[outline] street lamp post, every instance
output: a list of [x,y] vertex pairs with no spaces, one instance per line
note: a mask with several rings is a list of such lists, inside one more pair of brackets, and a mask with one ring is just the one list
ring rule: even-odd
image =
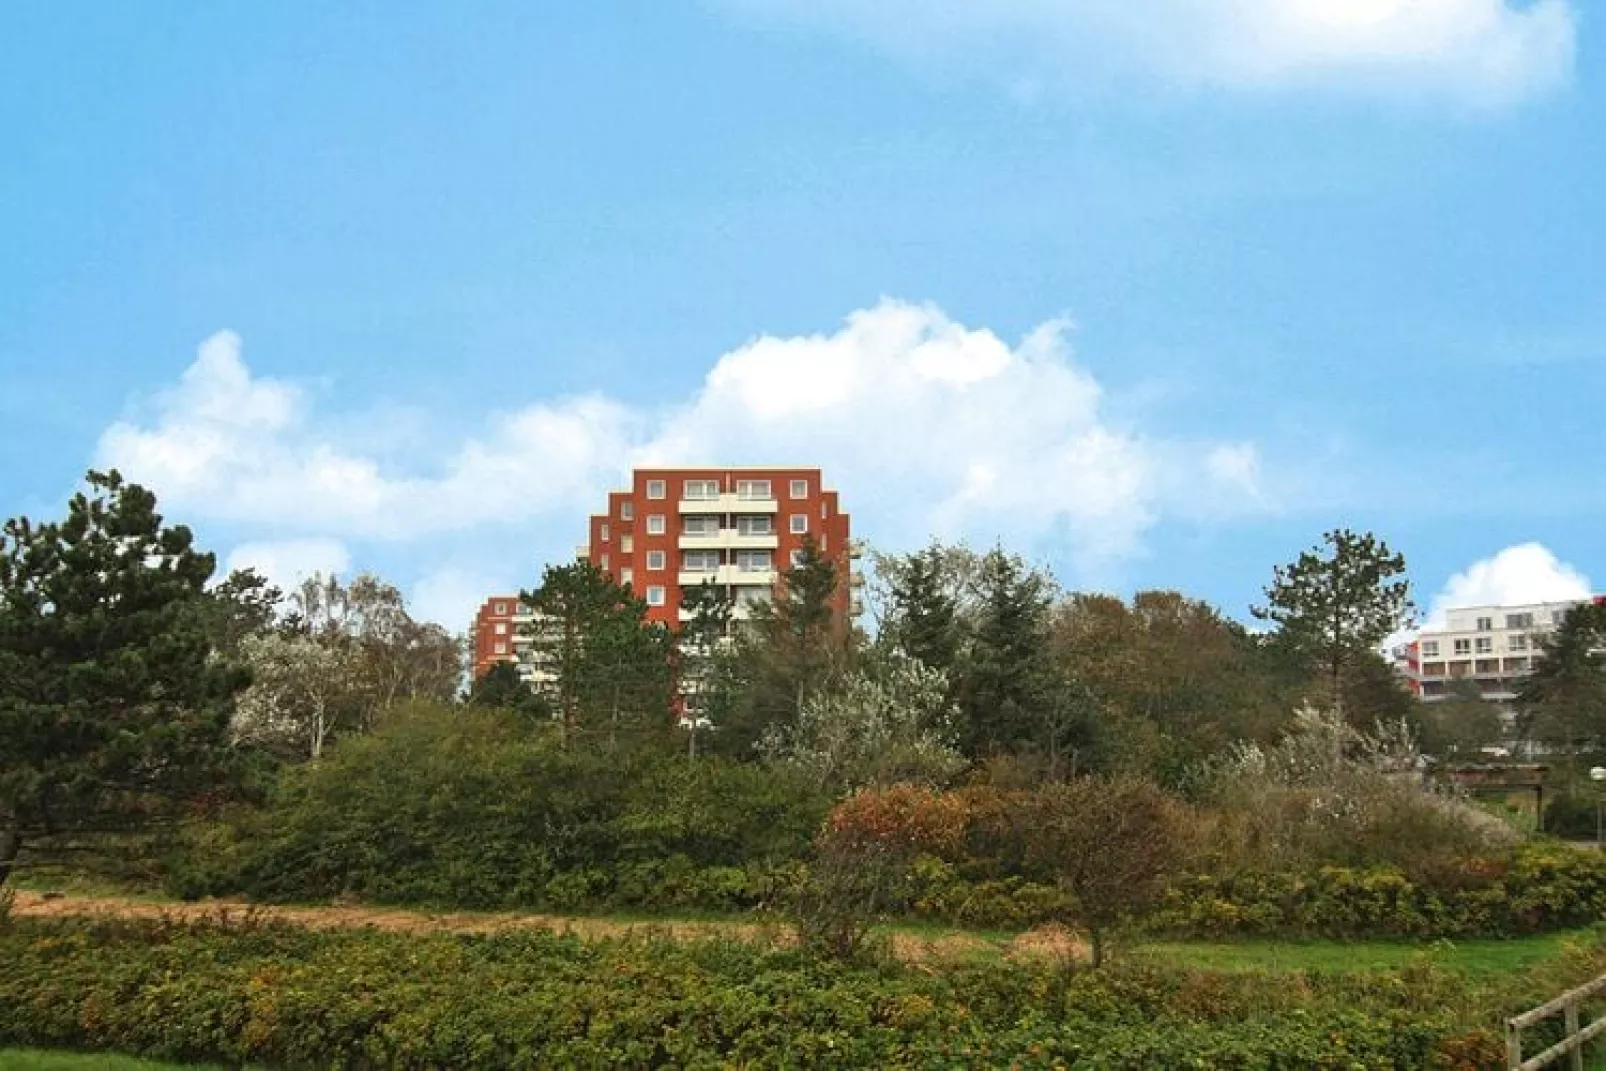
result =
[[1596,838],[1597,848],[1601,847],[1603,830],[1602,795],[1602,783],[1606,781],[1606,767],[1596,766],[1590,769],[1589,776],[1591,780],[1596,786],[1595,798],[1597,817],[1597,833]]

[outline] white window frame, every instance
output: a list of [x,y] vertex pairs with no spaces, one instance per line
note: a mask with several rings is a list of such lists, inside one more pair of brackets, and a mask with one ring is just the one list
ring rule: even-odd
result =
[[713,501],[719,498],[719,481],[712,479],[693,479],[684,481],[682,499],[688,501]]
[[646,557],[646,567],[649,572],[656,571],[662,571],[666,569],[667,563],[666,553],[661,550],[652,550],[647,552]]
[[1512,651],[1521,651],[1526,652],[1528,649],[1528,638],[1526,634],[1518,634],[1508,637],[1508,649]]
[[1439,651],[1439,645],[1437,641],[1423,641],[1421,654],[1425,657],[1438,657]]
[[736,481],[737,498],[745,500],[769,500],[773,498],[773,489],[771,481],[767,479],[750,479]]
[[648,499],[658,500],[667,499],[667,482],[662,479],[648,479],[646,483],[646,495]]
[[790,481],[789,495],[791,499],[795,500],[806,499],[808,496],[808,481],[795,479]]
[[789,558],[789,568],[795,569],[801,566],[803,560],[804,552],[802,548],[795,548],[790,551]]
[[720,530],[719,516],[712,514],[693,514],[685,517],[683,521],[683,532],[687,535],[701,537],[717,536]]
[[1492,631],[1493,623],[1493,619],[1489,617],[1480,617],[1476,619],[1476,627],[1477,631],[1482,632]]
[[507,644],[504,642],[497,642],[494,646],[494,652],[499,655],[507,653]]
[[666,519],[664,514],[652,514],[647,517],[646,523],[647,525],[647,533],[650,535],[663,535],[666,531]]
[[1492,637],[1485,637],[1481,636],[1476,638],[1474,645],[1474,653],[1479,654],[1487,654],[1492,653],[1493,647]]
[[634,569],[627,567],[621,569],[620,574],[620,586],[633,586],[634,578]]
[[[768,550],[739,550],[736,554],[736,564],[738,572],[766,572],[773,571],[774,565],[773,553]],[[748,564],[755,561],[763,561],[761,565]]]
[[619,516],[621,520],[626,521],[633,520],[634,516],[634,504],[629,501],[625,501],[620,504]]
[[605,542],[610,542],[610,526],[606,523],[600,524],[600,541]]
[[498,615],[505,615],[507,612],[507,603],[499,601],[494,604],[494,613]]
[[599,568],[603,571],[608,571],[610,567],[610,556],[605,553],[600,555]]
[[629,533],[622,533],[620,543],[620,548],[622,552],[627,554],[633,552],[633,536]]
[[507,634],[507,622],[496,622],[494,629],[494,633],[499,636]]
[[773,517],[767,514],[743,514],[735,516],[735,524],[737,533],[742,536],[771,536],[776,534],[774,521]]
[[809,519],[807,514],[793,514],[789,516],[789,530],[790,534],[799,535],[808,533],[809,529],[808,521]]
[[666,588],[662,585],[650,585],[646,588],[645,599],[648,606],[659,607],[666,605]]
[[682,567],[684,571],[695,573],[711,573],[716,572],[720,564],[718,551],[712,550],[690,550],[683,553]]
[[1471,655],[1471,641],[1467,638],[1461,638],[1453,640],[1453,655]]

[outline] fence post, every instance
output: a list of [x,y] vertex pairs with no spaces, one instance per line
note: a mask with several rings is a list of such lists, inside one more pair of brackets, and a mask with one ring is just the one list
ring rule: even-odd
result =
[[1518,1071],[1523,1061],[1522,1053],[1521,1028],[1514,1021],[1507,1021],[1507,1064],[1510,1071]]
[[[1567,1037],[1576,1040],[1579,1032],[1579,1016],[1578,1005],[1577,1001],[1570,1001],[1564,1009],[1564,1023]],[[1584,1071],[1584,1057],[1582,1044],[1576,1044],[1569,1054],[1569,1065],[1570,1071]]]

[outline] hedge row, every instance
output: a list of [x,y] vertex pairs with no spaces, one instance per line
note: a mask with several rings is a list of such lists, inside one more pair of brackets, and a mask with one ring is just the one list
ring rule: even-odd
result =
[[1469,861],[1455,875],[1440,875],[1436,882],[1414,881],[1393,868],[1356,869],[1327,866],[1311,874],[1254,874],[1231,876],[1196,876],[1177,883],[1149,926],[1188,936],[1283,936],[1366,937],[1499,937],[1538,933],[1592,924],[1606,918],[1606,855],[1552,842],[1525,843],[1506,859]]
[[29,923],[0,934],[0,1044],[115,1050],[168,1059],[297,1068],[570,1067],[909,1067],[1030,1066],[1312,1068],[1482,1066],[1500,1056],[1497,1008],[1463,979],[1425,967],[1359,976],[1230,975],[1129,965],[1093,972],[1003,963],[937,972],[819,962],[799,952],[720,942],[581,941],[531,932],[488,937],[410,936],[369,932],[318,933],[279,927],[220,929],[120,923]]

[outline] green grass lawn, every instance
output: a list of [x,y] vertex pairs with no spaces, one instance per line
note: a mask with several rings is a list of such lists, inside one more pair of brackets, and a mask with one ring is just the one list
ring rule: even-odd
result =
[[1423,961],[1471,975],[1489,975],[1520,971],[1556,956],[1568,941],[1588,941],[1589,930],[1506,940],[1435,941],[1422,943],[1313,941],[1169,942],[1147,944],[1132,951],[1134,955],[1220,970],[1314,971],[1359,971],[1396,968]]
[[199,1071],[198,1065],[181,1065],[151,1061],[113,1054],[93,1054],[25,1049],[0,1049],[0,1071]]

